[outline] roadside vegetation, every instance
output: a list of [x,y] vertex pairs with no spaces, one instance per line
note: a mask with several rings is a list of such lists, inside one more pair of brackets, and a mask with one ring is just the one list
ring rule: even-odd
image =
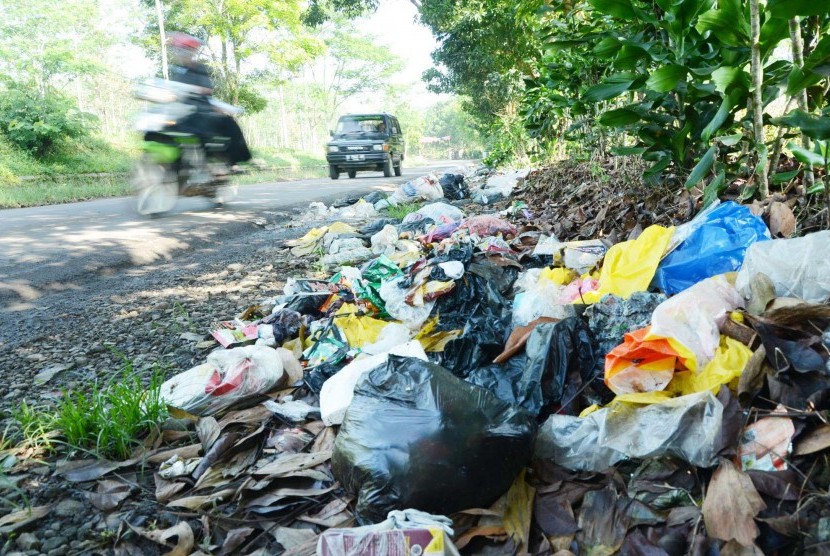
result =
[[167,416],[167,407],[160,396],[160,388],[165,376],[160,368],[152,371],[146,384],[129,360],[125,360],[124,366],[103,383],[93,383],[87,391],[64,391],[55,407],[34,407],[23,401],[11,415],[18,425],[17,434],[4,439],[7,443],[17,442],[17,450],[28,450],[35,457],[58,451],[70,452],[79,451],[98,457],[122,460],[128,459],[144,438],[156,431]]

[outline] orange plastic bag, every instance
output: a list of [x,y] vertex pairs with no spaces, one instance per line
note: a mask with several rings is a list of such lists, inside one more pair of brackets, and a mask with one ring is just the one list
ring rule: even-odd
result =
[[605,383],[617,395],[664,390],[673,377],[676,369],[684,369],[686,359],[672,345],[669,340],[661,338],[648,339],[651,326],[625,334],[624,342],[606,355],[605,364]]

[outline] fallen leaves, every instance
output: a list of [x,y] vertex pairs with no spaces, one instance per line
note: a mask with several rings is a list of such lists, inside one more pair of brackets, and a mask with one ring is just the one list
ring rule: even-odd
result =
[[[182,521],[167,529],[159,530],[151,530],[130,525],[131,529],[138,534],[147,539],[173,549],[165,555],[168,556],[186,556],[190,555],[194,546],[194,535],[189,523]],[[176,540],[176,544],[171,544],[174,537]]]
[[734,540],[744,547],[752,547],[759,533],[758,528],[754,521],[755,516],[766,507],[748,475],[739,471],[731,461],[723,460],[714,474],[707,490],[702,509],[707,532],[712,537],[726,541]]
[[47,505],[27,508],[0,517],[0,534],[8,534],[35,521],[44,517],[51,511],[51,507]]
[[121,481],[109,480],[103,480],[98,483],[96,492],[88,492],[84,493],[91,504],[100,510],[105,511],[110,511],[116,509],[124,500],[130,496],[132,490],[132,486]]

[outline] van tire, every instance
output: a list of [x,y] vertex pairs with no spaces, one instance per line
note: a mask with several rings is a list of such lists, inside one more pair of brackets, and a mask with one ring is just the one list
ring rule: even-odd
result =
[[329,175],[332,180],[337,180],[339,177],[340,173],[335,165],[330,165],[329,168]]
[[393,165],[391,155],[385,160],[383,167],[383,173],[384,177],[392,177],[393,173]]

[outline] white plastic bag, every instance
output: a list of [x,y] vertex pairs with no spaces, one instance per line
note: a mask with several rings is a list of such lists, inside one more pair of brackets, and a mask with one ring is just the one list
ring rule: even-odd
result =
[[286,377],[281,358],[277,351],[269,347],[253,345],[226,350],[215,351],[209,354],[206,362],[177,375],[161,385],[161,397],[170,405],[197,415],[210,415],[241,400],[270,391],[284,382]]
[[702,370],[713,357],[720,342],[720,327],[724,322],[729,312],[745,305],[737,290],[724,275],[718,275],[704,280],[687,289],[658,305],[653,314],[651,331],[648,337],[658,337],[676,340],[691,351],[696,358],[695,362],[687,361],[687,367],[691,370]]
[[378,232],[370,237],[372,253],[380,255],[382,254],[389,255],[395,252],[395,245],[399,237],[398,229],[391,225],[386,225]]
[[409,290],[405,288],[400,288],[399,285],[403,280],[403,276],[398,278],[382,283],[379,293],[385,304],[386,310],[391,317],[403,323],[412,330],[418,330],[429,317],[435,304],[435,301],[429,301],[420,306],[409,305],[405,299]]
[[356,359],[323,383],[320,393],[320,409],[323,422],[328,426],[341,424],[354,395],[354,388],[361,376],[366,372],[386,363],[390,354],[418,358],[427,362],[427,357],[419,341],[411,341],[379,354]]
[[375,342],[370,344],[364,345],[361,349],[362,352],[370,355],[374,355],[386,352],[395,347],[408,342],[412,336],[412,331],[406,326],[402,324],[394,322],[390,322],[380,331]]
[[431,219],[437,223],[449,223],[458,221],[465,217],[462,210],[452,205],[441,202],[434,202],[426,205],[417,210],[417,214],[420,214]]
[[756,274],[763,273],[771,280],[779,297],[797,297],[812,303],[823,303],[830,299],[830,231],[820,231],[799,238],[774,240],[755,243],[748,248],[742,267],[738,274],[736,287],[747,298],[750,294],[750,283]]
[[541,317],[564,319],[575,315],[575,307],[571,304],[564,301],[563,294],[566,286],[560,286],[549,280],[539,280],[543,268],[527,270],[521,274],[514,285],[514,289],[521,292],[515,295],[513,303],[512,320],[514,326],[524,326]]

